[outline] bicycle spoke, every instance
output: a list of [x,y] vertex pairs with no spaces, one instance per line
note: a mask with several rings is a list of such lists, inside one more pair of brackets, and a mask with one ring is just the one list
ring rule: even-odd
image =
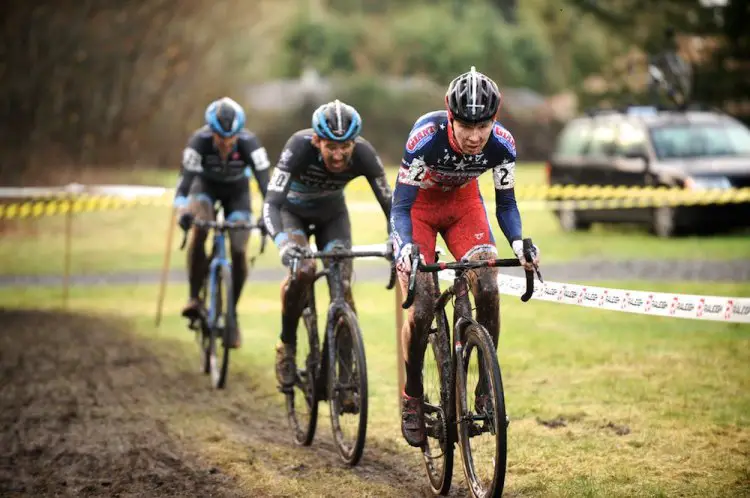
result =
[[[451,424],[449,411],[452,405],[451,396],[450,353],[447,337],[447,333],[444,329],[439,334],[437,329],[432,329],[425,350],[422,371],[424,394],[424,401],[423,406],[426,435],[426,443],[422,450],[425,466],[433,493],[438,494],[446,494],[450,488],[452,479],[453,459],[453,444],[449,429]],[[443,320],[440,325],[447,327]]]
[[367,382],[364,350],[358,325],[354,313],[346,309],[340,313],[334,329],[333,364],[329,370],[329,388],[331,421],[335,441],[342,459],[351,465],[356,464],[361,456],[365,441],[367,417]]
[[456,387],[465,402],[460,404],[465,410],[458,418],[458,430],[467,481],[474,496],[499,496],[504,486],[507,446],[504,403],[501,378],[493,344],[486,331],[478,325],[472,325],[467,328],[465,347],[463,351],[463,371],[461,377],[461,385]]
[[297,361],[298,367],[294,387],[286,393],[287,405],[287,415],[290,427],[293,431],[295,443],[302,445],[310,445],[314,437],[317,420],[317,399],[315,391],[315,372],[318,366],[318,351],[317,322],[313,309],[307,308],[303,311],[302,319],[307,333],[306,336],[299,335],[297,345]]

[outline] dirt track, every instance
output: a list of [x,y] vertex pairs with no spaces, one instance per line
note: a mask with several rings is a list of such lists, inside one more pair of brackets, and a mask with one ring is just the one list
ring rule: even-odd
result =
[[[338,463],[330,438],[318,437],[310,449],[296,448],[278,435],[286,435],[285,421],[273,417],[250,381],[235,373],[231,380],[247,389],[234,389],[231,395],[221,396],[207,388],[207,379],[197,373],[192,357],[185,359],[184,352],[171,352],[157,341],[136,337],[127,330],[127,323],[106,318],[36,311],[0,310],[0,489],[0,496],[291,496],[266,479],[237,478],[237,465],[251,473],[255,467],[260,475],[276,474],[314,482],[330,472],[348,476],[355,481],[381,486],[387,495],[415,496],[424,494],[422,469],[407,462],[395,451],[368,445],[365,459],[356,469],[345,469]],[[242,458],[222,460],[215,455],[234,444]],[[214,424],[231,428],[231,437],[203,432]],[[340,494],[343,490],[319,487],[303,482],[315,494]],[[201,433],[190,430],[199,426],[188,414],[204,418]],[[214,444],[214,453],[206,456],[205,444]],[[296,466],[290,466],[290,459],[298,461]]]

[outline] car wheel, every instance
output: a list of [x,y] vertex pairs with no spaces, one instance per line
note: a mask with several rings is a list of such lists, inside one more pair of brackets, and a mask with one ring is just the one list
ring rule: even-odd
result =
[[657,237],[666,238],[672,237],[677,234],[677,228],[675,212],[674,208],[667,206],[661,206],[654,209],[652,221],[652,231]]
[[568,208],[561,208],[558,214],[559,219],[562,230],[566,232],[571,232],[588,229],[592,226],[590,222],[583,222],[580,218],[576,210]]

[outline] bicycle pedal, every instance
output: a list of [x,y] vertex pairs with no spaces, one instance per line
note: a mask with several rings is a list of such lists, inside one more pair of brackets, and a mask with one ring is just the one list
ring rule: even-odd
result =
[[288,395],[294,394],[293,393],[293,386],[287,386],[277,385],[277,390],[283,394]]

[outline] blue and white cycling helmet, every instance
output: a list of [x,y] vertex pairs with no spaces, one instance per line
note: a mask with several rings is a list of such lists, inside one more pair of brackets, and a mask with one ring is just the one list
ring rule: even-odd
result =
[[351,106],[341,102],[338,99],[321,106],[313,113],[312,120],[312,127],[316,134],[321,138],[338,142],[342,142],[355,139],[360,134],[362,126],[362,121],[358,112]]
[[244,128],[245,122],[245,113],[241,106],[229,97],[224,97],[209,104],[205,112],[205,119],[206,123],[212,131],[226,138],[232,137],[238,133]]

